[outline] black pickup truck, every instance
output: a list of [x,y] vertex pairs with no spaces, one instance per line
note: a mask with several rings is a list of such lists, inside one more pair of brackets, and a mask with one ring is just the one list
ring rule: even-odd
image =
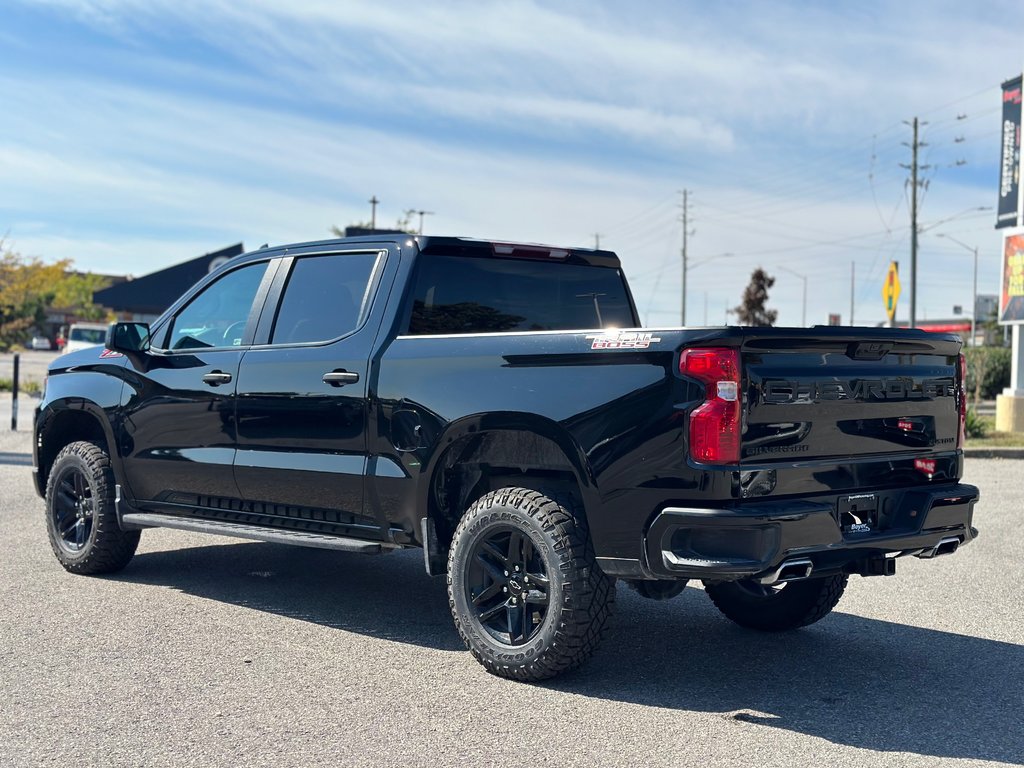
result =
[[594,652],[611,612],[616,578],[650,598],[670,598],[696,578],[724,615],[746,627],[778,631],[811,624],[833,609],[851,576],[893,575],[899,557],[947,555],[977,536],[971,519],[978,489],[960,483],[965,403],[959,338],[913,330],[826,327],[642,329],[618,258],[610,252],[434,237],[380,236],[267,248],[235,258],[196,285],[153,324],[112,324],[106,346],[65,355],[53,362],[35,419],[34,474],[53,550],[68,572],[106,574],[126,567],[145,528],[159,526],[367,554],[421,546],[427,574],[446,574],[454,623],[472,653],[491,673],[534,681],[576,667]]

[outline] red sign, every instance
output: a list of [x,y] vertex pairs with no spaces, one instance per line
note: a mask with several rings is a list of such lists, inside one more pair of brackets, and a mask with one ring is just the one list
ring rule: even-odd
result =
[[1010,324],[1024,323],[1024,234],[1005,234],[1003,244],[1003,265],[999,312],[999,319],[1001,323]]

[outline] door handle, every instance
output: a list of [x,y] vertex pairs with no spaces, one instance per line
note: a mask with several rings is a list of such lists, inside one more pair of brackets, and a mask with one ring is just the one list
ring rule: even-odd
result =
[[343,386],[347,384],[355,383],[359,381],[359,374],[356,372],[350,372],[342,370],[336,370],[324,374],[322,378],[323,382],[332,386],[337,387]]
[[202,376],[202,381],[207,384],[215,387],[224,384],[230,383],[232,379],[232,375],[229,373],[218,371],[213,371]]

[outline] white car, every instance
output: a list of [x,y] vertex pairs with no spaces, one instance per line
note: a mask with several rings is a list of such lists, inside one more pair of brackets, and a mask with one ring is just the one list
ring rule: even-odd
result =
[[48,351],[52,349],[52,345],[49,339],[43,336],[34,336],[27,346],[32,350],[43,350]]
[[73,323],[69,329],[66,344],[63,351],[67,353],[105,344],[108,324],[94,323]]

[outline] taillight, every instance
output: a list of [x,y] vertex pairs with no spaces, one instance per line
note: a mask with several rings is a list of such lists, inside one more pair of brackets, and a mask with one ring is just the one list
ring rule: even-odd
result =
[[959,399],[958,405],[959,415],[959,425],[957,443],[957,448],[963,448],[965,441],[965,429],[967,409],[966,370],[966,363],[965,356],[962,352],[958,358],[958,380],[956,389]]
[[699,462],[717,464],[732,464],[740,462],[741,405],[739,396],[740,382],[739,350],[727,348],[696,348],[684,350],[680,360],[680,372],[684,375],[698,379],[705,384],[705,401],[690,414],[689,427],[689,451],[692,458]]

